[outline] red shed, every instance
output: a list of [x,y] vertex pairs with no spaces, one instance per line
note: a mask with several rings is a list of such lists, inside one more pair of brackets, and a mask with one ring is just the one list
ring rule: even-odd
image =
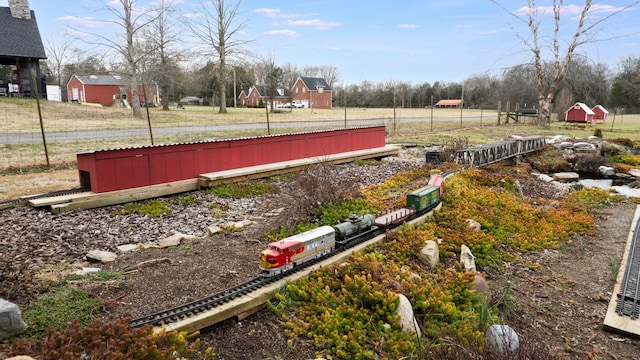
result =
[[594,122],[594,113],[585,103],[578,102],[565,111],[565,121],[570,122]]
[[605,121],[609,112],[601,105],[597,105],[592,108],[592,110],[594,113],[594,120],[600,120]]
[[383,147],[385,146],[385,126],[366,127],[330,130],[214,141],[150,146],[131,148],[94,151],[76,154],[81,186],[97,193],[145,186],[197,178],[201,174],[306,158],[325,157],[334,154]]
[[[98,104],[105,106],[120,106],[119,100],[124,99],[132,99],[129,83],[129,79],[116,75],[79,75],[73,74],[67,85],[67,89],[69,102],[91,103]],[[148,102],[151,104],[159,104],[159,98],[158,85],[145,86],[144,92],[141,85],[138,90],[142,104],[144,101],[143,94],[146,92]]]

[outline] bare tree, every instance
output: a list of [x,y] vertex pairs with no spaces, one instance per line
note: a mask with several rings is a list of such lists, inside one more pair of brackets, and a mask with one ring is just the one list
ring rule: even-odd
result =
[[177,62],[179,61],[179,54],[172,48],[179,39],[177,31],[174,0],[158,0],[157,5],[158,16],[156,20],[149,26],[145,32],[145,37],[151,46],[150,51],[153,51],[153,55],[155,62],[151,72],[151,76],[158,84],[161,91],[161,96],[162,110],[169,110],[169,92],[171,87],[174,82],[174,78],[178,72]]
[[336,66],[330,65],[325,65],[323,66],[305,66],[303,69],[303,76],[323,78],[330,86],[337,83],[340,79],[338,71]]
[[54,75],[56,78],[56,84],[60,86],[62,85],[62,72],[63,62],[65,61],[67,52],[69,51],[72,43],[71,39],[67,38],[63,39],[59,42],[55,42],[49,38],[48,38],[46,42],[46,49],[48,58],[46,62],[50,63],[50,68],[54,71]]
[[[605,40],[598,37],[600,28],[608,20],[615,15],[639,3],[638,1],[617,8],[604,17],[593,16],[592,0],[585,0],[577,20],[577,25],[572,36],[567,42],[566,49],[561,49],[561,44],[566,40],[560,38],[561,19],[563,4],[563,0],[553,0],[550,9],[539,7],[535,0],[527,0],[527,5],[525,9],[525,15],[521,17],[517,13],[512,13],[507,10],[495,0],[490,0],[526,25],[530,33],[530,38],[515,34],[523,43],[533,55],[533,62],[536,73],[536,91],[538,100],[539,112],[537,127],[542,128],[548,126],[551,107],[559,89],[560,84],[567,72],[576,49],[585,44]],[[541,34],[540,27],[544,13],[550,10],[553,16],[553,27],[549,40],[551,56],[551,74],[549,74],[550,82],[545,82],[546,73],[541,44],[546,42],[547,38]]]
[[218,56],[218,78],[220,85],[220,104],[219,113],[226,113],[226,85],[227,87],[226,67],[227,61],[241,52],[242,46],[250,41],[239,39],[239,37],[243,24],[236,24],[239,14],[240,0],[214,0],[209,3],[213,6],[213,11],[203,3],[202,6],[202,16],[189,24],[190,27],[195,36],[208,46],[214,50],[213,55]]
[[142,33],[147,26],[155,21],[163,12],[156,9],[146,8],[138,5],[138,0],[115,0],[107,3],[104,8],[110,15],[110,19],[98,20],[97,21],[122,29],[122,32],[116,36],[105,35],[74,29],[84,35],[89,35],[89,38],[81,37],[83,41],[113,50],[124,59],[125,65],[123,69],[124,73],[129,79],[132,97],[130,100],[134,116],[141,116],[140,99],[138,89],[139,64],[151,49],[147,47],[138,46],[137,42],[142,38]]

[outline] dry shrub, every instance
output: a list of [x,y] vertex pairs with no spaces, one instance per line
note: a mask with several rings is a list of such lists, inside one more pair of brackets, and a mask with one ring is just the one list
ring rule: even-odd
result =
[[595,175],[599,175],[599,166],[610,166],[609,162],[603,157],[598,155],[590,154],[577,154],[575,158],[574,169],[579,173]]
[[525,156],[526,161],[530,163],[533,168],[543,173],[549,173],[569,171],[571,170],[571,165],[562,155],[562,151],[552,146],[546,146],[540,151]]
[[280,224],[287,227],[291,227],[299,222],[311,221],[315,220],[318,214],[318,210],[321,206],[326,205],[338,199],[346,197],[355,191],[356,187],[354,182],[342,180],[348,178],[342,174],[340,168],[334,164],[326,163],[319,163],[300,172],[296,178],[288,185],[288,189],[282,192],[287,199],[286,203],[290,204],[281,215],[283,222]]

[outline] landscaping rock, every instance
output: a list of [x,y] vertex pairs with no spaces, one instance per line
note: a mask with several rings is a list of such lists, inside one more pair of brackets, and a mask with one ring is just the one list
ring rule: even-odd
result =
[[475,290],[478,293],[484,295],[487,301],[487,303],[490,303],[492,297],[490,289],[487,282],[485,278],[479,275],[476,275],[473,283],[471,287],[471,289]]
[[413,311],[412,306],[410,302],[406,296],[402,294],[397,294],[400,300],[400,304],[396,310],[396,314],[400,317],[400,324],[404,332],[414,333],[417,337],[421,337],[421,331],[415,318]]
[[511,328],[507,325],[492,325],[486,330],[485,335],[490,344],[491,344],[495,347],[497,351],[504,355],[512,354],[515,355],[519,347],[519,339],[517,333]]
[[23,321],[19,307],[15,304],[0,298],[0,340],[2,340],[21,333],[27,329],[27,324]]
[[428,240],[425,245],[420,252],[419,257],[422,262],[431,269],[434,269],[439,262],[439,248],[437,243],[432,240]]
[[175,233],[175,234],[166,238],[160,240],[158,244],[160,248],[164,248],[177,246],[180,245],[182,239],[184,235],[179,233]]
[[91,261],[98,261],[104,263],[113,261],[117,258],[117,254],[114,253],[109,251],[93,250],[91,250],[86,256],[87,259]]
[[579,179],[579,174],[575,172],[562,172],[558,173],[554,173],[552,176],[555,181],[562,182],[562,183],[578,181]]
[[136,250],[140,247],[139,244],[125,244],[127,245],[123,245],[117,246],[118,251],[122,253],[124,253]]
[[222,232],[223,230],[220,226],[214,225],[208,227],[208,231],[209,235],[214,235],[214,234]]
[[606,177],[613,176],[615,175],[615,171],[613,167],[605,166],[600,166],[598,170],[601,175]]
[[101,271],[101,269],[100,268],[90,267],[84,267],[80,270],[78,270],[73,273],[73,274],[83,276],[96,273]]
[[461,247],[460,262],[463,266],[466,271],[472,272],[476,272],[475,256],[473,255],[471,251],[467,246],[463,244]]
[[481,229],[481,224],[475,220],[471,219],[466,219],[465,221],[469,230],[474,232],[482,230]]

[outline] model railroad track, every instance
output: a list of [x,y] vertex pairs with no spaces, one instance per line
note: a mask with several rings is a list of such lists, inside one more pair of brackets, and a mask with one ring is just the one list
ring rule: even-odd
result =
[[47,198],[51,198],[61,196],[71,195],[80,193],[90,191],[89,189],[85,188],[74,188],[70,189],[41,194],[23,197],[15,199],[4,200],[0,201],[0,209],[3,209],[23,205],[32,200]]
[[616,312],[622,316],[628,316],[636,320],[640,314],[640,241],[639,237],[640,227],[640,222],[637,222],[630,247],[624,274],[619,294],[617,294],[618,298],[618,302],[616,308]]
[[306,262],[295,267],[291,270],[275,276],[269,277],[257,277],[234,287],[224,290],[211,296],[176,307],[132,320],[129,326],[138,327],[145,325],[160,326],[166,324],[173,323],[196,315],[203,312],[216,308],[234,299],[248,294],[290,275],[305,269],[377,236],[384,233],[385,229],[374,229],[364,233],[358,234],[342,245],[338,245],[338,250],[313,260]]

